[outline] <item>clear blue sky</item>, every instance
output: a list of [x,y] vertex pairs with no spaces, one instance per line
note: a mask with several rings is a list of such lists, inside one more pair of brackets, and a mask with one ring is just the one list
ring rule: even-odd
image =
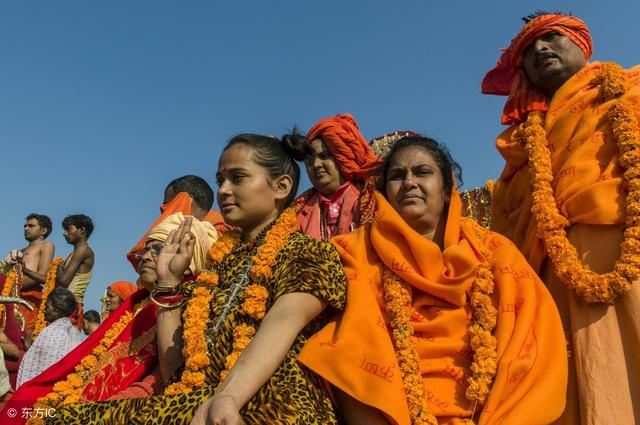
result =
[[54,221],[54,231],[50,238],[56,245],[56,256],[66,256],[71,250],[62,237],[61,220],[68,214],[87,213],[97,226],[90,242],[96,254],[94,277],[86,296],[86,308],[99,308],[98,297],[113,280],[136,278],[124,256],[158,214],[164,187],[173,178],[186,174],[200,174],[213,185],[218,156],[226,141],[234,134],[248,132],[282,135],[295,124],[306,130],[319,118],[341,112],[353,112],[367,139],[402,128],[423,132],[447,144],[463,168],[465,187],[472,187],[498,175],[503,163],[493,147],[504,98],[480,95],[479,82],[521,26],[520,17],[538,9],[569,11],[588,22],[595,42],[593,60],[615,60],[627,68],[640,62],[637,30],[640,1],[555,1],[436,2],[426,1],[273,1],[237,2],[115,1],[105,2],[69,1],[43,2],[5,2],[0,5],[0,121],[2,197],[0,212],[0,252],[26,245],[21,232],[25,216],[33,211],[49,215]]

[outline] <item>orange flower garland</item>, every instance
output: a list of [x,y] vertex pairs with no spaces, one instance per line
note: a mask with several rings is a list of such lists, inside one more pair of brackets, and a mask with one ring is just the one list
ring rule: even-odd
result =
[[32,336],[32,340],[35,340],[38,335],[47,325],[44,315],[45,306],[48,296],[55,287],[58,267],[64,260],[61,258],[56,258],[50,265],[46,275],[42,298],[39,310],[36,319]]
[[576,249],[567,238],[565,229],[570,222],[559,212],[552,187],[553,173],[549,148],[543,124],[543,116],[539,113],[531,113],[519,130],[519,136],[524,140],[529,159],[529,167],[532,178],[533,214],[537,222],[538,232],[545,242],[547,254],[552,262],[555,273],[566,286],[572,289],[587,302],[598,302],[613,303],[617,297],[629,291],[632,284],[640,275],[640,179],[640,130],[637,118],[631,105],[627,102],[618,98],[626,91],[623,71],[620,66],[612,63],[605,63],[595,81],[600,87],[603,100],[608,101],[616,99],[608,112],[613,133],[618,145],[618,161],[625,170],[624,175],[628,190],[625,206],[626,223],[625,238],[621,246],[621,255],[612,272],[601,274],[596,273],[586,268],[580,259]]
[[[182,352],[185,359],[185,365],[180,382],[170,384],[163,393],[167,395],[189,392],[204,385],[205,377],[204,370],[210,363],[205,333],[210,321],[210,306],[213,288],[217,285],[219,277],[216,271],[202,272],[196,281],[202,285],[195,289],[183,313],[184,330],[183,334],[184,344]],[[291,233],[295,231],[296,213],[289,208],[282,212],[272,229],[268,231],[263,242],[252,259],[252,279],[256,282],[262,282],[272,278],[272,267],[277,255],[286,244]],[[242,306],[242,311],[254,320],[261,320],[266,313],[266,303],[269,293],[267,288],[255,282],[245,290],[245,300]],[[234,330],[233,352],[225,359],[225,368],[220,375],[220,379],[224,380],[240,355],[249,343],[256,331],[252,326],[240,324]],[[235,232],[227,232],[209,249],[208,254],[212,262],[212,269],[216,270],[224,257],[230,253],[239,239],[239,234]]]
[[[100,356],[105,353],[115,340],[129,324],[135,315],[129,312],[127,312],[115,323],[109,329],[99,343],[89,355],[85,356],[75,368],[73,373],[69,374],[65,380],[57,382],[53,387],[52,392],[45,396],[37,400],[32,409],[42,408],[43,409],[56,408],[62,405],[78,402],[82,395],[86,378],[97,364]],[[40,425],[44,424],[44,418],[40,418],[33,416],[27,421],[27,425]],[[144,304],[137,306],[138,312]]]
[[[384,297],[392,331],[392,335],[408,403],[412,425],[438,425],[437,418],[427,410],[428,401],[425,392],[424,383],[419,366],[419,361],[413,329],[410,322],[411,294],[410,286],[385,267],[383,274]],[[497,370],[497,341],[492,333],[496,324],[497,312],[490,297],[494,290],[493,276],[488,260],[488,252],[482,252],[486,260],[477,267],[477,275],[471,289],[470,303],[473,314],[473,321],[470,327],[470,345],[474,352],[471,368],[472,374],[467,380],[469,385],[466,391],[466,399],[483,405],[489,393]],[[470,425],[474,423],[472,419],[465,419],[462,423]]]
[[[0,295],[5,297],[10,296],[17,287],[18,277],[18,273],[16,265],[7,274],[5,280],[4,286]],[[5,304],[0,304],[0,322],[4,319],[5,308]]]

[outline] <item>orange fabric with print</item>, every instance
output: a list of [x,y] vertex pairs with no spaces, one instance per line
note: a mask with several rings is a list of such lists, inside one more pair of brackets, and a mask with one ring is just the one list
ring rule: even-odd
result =
[[[559,210],[571,223],[596,224],[624,224],[624,206],[626,194],[622,177],[623,171],[617,160],[617,144],[611,130],[607,113],[613,102],[602,103],[598,86],[593,81],[603,66],[596,62],[587,66],[570,78],[555,94],[549,105],[544,122],[550,151],[554,178],[552,185]],[[515,137],[518,126],[511,126],[498,137],[496,144],[498,149],[507,162],[493,193],[493,230],[508,236],[521,250],[538,273],[545,254],[544,244],[537,234],[537,224],[531,212],[532,204],[527,153],[522,142]],[[624,72],[629,89],[622,99],[627,100],[637,107],[640,103],[640,65]]]
[[548,33],[555,32],[567,37],[579,47],[587,60],[592,56],[592,40],[588,28],[584,22],[578,18],[571,16],[552,14],[544,14],[533,19],[526,24],[511,42],[509,48],[505,49],[494,69],[488,72],[482,82],[482,94],[509,95],[502,116],[502,124],[511,124],[525,122],[528,112],[537,111],[547,111],[548,107],[546,95],[530,85],[522,68],[524,50],[535,40]]
[[481,424],[508,424],[549,423],[560,415],[564,407],[567,376],[567,358],[564,336],[557,310],[547,290],[512,243],[502,236],[482,228],[471,220],[462,218],[459,196],[454,190],[449,210],[443,252],[437,245],[418,234],[402,219],[380,193],[376,193],[378,212],[374,221],[349,234],[332,239],[340,253],[349,283],[347,307],[343,315],[331,322],[308,342],[300,356],[300,361],[331,383],[363,403],[379,409],[395,424],[408,425],[410,421],[402,380],[390,333],[383,295],[382,272],[387,267],[409,284],[412,290],[411,324],[415,331],[417,346],[429,409],[441,424],[454,424],[472,415],[474,406],[464,397],[473,356],[467,340],[471,311],[468,304],[468,292],[476,276],[476,268],[484,259],[481,253],[483,244],[491,254],[490,262],[495,278],[494,302],[498,310],[498,322],[495,333],[498,344],[498,371],[485,408],[479,408],[474,418]]
[[[160,207],[161,214],[154,222],[143,236],[129,252],[126,257],[137,271],[138,261],[135,256],[137,252],[141,251],[144,247],[147,235],[153,229],[171,215],[176,213],[181,212],[185,215],[191,215],[192,197],[186,192],[180,192],[175,196],[173,200],[165,204]],[[219,231],[223,234],[226,229],[223,219],[219,212],[213,210],[208,212],[203,221],[208,221]]]
[[340,171],[346,181],[359,181],[363,180],[380,165],[380,158],[376,156],[366,140],[359,131],[357,123],[351,114],[347,113],[321,119],[309,130],[307,137],[311,140],[321,138],[339,165]]

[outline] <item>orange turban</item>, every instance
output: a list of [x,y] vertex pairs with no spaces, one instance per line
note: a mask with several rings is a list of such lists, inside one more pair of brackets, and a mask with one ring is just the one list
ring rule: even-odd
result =
[[336,161],[345,180],[350,181],[359,181],[363,180],[380,165],[380,159],[375,155],[365,139],[359,131],[357,123],[351,114],[346,113],[322,119],[309,130],[307,137],[311,140],[321,138]]
[[138,289],[136,286],[126,281],[117,281],[109,286],[109,289],[117,295],[120,299],[124,301],[137,291]]
[[588,29],[585,23],[577,17],[553,14],[546,14],[534,18],[526,24],[511,42],[510,46],[504,51],[497,63],[496,67],[487,73],[482,83],[482,94],[509,95],[503,111],[502,124],[515,124],[525,121],[528,113],[532,111],[540,111],[544,112],[548,110],[547,98],[544,94],[530,85],[522,68],[523,52],[532,42],[547,33],[556,32],[570,39],[582,50],[587,61],[592,55],[592,40]]

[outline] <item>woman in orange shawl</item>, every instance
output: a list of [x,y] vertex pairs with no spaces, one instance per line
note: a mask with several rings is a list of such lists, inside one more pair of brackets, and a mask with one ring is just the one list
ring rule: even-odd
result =
[[117,281],[110,285],[107,289],[104,301],[104,312],[107,316],[117,309],[122,303],[125,300],[135,293],[138,289],[136,286],[126,281]]
[[298,214],[298,230],[317,239],[328,239],[334,236],[347,233],[372,219],[374,211],[373,193],[375,189],[375,180],[370,174],[379,164],[379,157],[375,155],[365,139],[359,131],[357,123],[351,114],[346,113],[322,119],[311,128],[305,138],[295,135],[290,139],[294,148],[299,154],[296,159],[304,161],[308,177],[314,187],[299,196],[293,206]]
[[444,147],[431,139],[415,136],[403,138],[394,144],[381,170],[380,192],[375,194],[377,212],[374,221],[349,234],[334,238],[349,280],[347,307],[343,316],[328,325],[306,344],[299,360],[335,386],[338,405],[347,423],[388,424],[470,424],[550,424],[564,409],[567,375],[567,356],[561,322],[551,296],[518,250],[505,238],[461,216],[461,205],[454,179],[455,164]]

